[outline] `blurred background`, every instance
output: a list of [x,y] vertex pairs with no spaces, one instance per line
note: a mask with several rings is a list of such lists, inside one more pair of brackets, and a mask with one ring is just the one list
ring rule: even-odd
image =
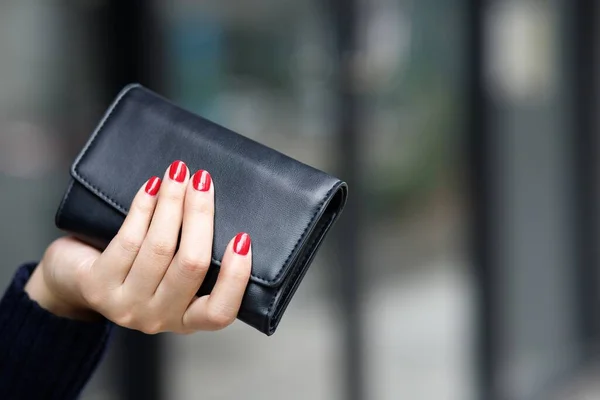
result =
[[300,287],[274,337],[265,336],[239,322],[220,333],[201,333],[186,337],[166,334],[151,336],[119,330],[105,360],[84,393],[83,399],[387,399],[514,400],[600,398],[599,325],[600,305],[598,191],[597,97],[598,8],[593,0],[219,0],[78,0],[11,0],[0,2],[0,228],[1,282],[5,287],[20,262],[38,259],[49,242],[59,235],[53,219],[67,182],[69,166],[116,93],[127,83],[139,82],[199,114],[348,181],[351,190],[348,205]]

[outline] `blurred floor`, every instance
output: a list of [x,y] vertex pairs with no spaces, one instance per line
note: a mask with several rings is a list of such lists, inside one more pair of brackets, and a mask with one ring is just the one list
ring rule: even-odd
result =
[[558,393],[552,400],[592,400],[600,398],[600,361],[595,364],[590,366],[580,373],[579,376],[561,390]]
[[[171,341],[169,352],[169,362],[166,368],[172,399],[191,399],[200,393],[207,398],[244,399],[335,399],[340,376],[336,370],[338,324],[335,313],[330,304],[309,291],[301,289],[288,312],[293,315],[272,338],[267,338],[253,332],[239,322],[219,335],[199,334]],[[400,398],[464,400],[472,398],[469,385],[469,321],[467,285],[462,275],[446,267],[432,266],[407,280],[397,279],[391,281],[366,302],[367,317],[368,357],[368,383],[370,399],[396,399]]]

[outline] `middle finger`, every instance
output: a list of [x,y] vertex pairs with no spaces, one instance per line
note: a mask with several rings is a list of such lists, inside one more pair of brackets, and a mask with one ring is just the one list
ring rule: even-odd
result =
[[194,174],[188,187],[185,202],[180,247],[157,290],[155,294],[158,301],[172,308],[184,311],[190,303],[203,281],[211,262],[214,215],[214,191],[211,177],[207,171],[200,170]]
[[131,291],[134,297],[147,297],[153,294],[161,281],[176,251],[182,219],[185,194],[189,173],[187,166],[181,161],[175,161],[170,166],[165,174],[158,201],[146,238],[143,243],[139,253],[124,283],[124,288],[127,292]]

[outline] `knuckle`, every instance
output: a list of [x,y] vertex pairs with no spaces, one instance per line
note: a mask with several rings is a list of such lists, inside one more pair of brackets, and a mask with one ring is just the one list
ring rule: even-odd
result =
[[129,253],[137,254],[140,250],[142,245],[142,241],[136,237],[130,234],[121,234],[119,236],[118,243],[121,248],[125,251]]
[[249,279],[251,270],[250,271],[250,267],[245,267],[238,264],[237,268],[229,268],[226,273],[226,279],[233,282],[243,284],[247,283]]
[[195,279],[204,274],[208,269],[210,262],[210,258],[203,255],[197,256],[184,254],[179,258],[180,272],[183,276],[185,278]]
[[133,312],[129,310],[125,310],[116,315],[113,319],[114,322],[123,327],[130,328],[134,328],[135,326],[136,320],[135,316]]
[[190,210],[195,214],[208,216],[212,216],[214,212],[213,202],[209,201],[205,200],[207,199],[203,199],[201,200],[195,201],[190,204]]
[[172,187],[164,191],[162,199],[160,200],[164,200],[170,203],[181,203],[183,200],[185,196],[185,191],[180,188],[178,188]]
[[97,311],[102,309],[105,304],[105,298],[102,294],[95,290],[91,290],[87,291],[85,289],[82,293],[84,298],[87,303],[92,309]]
[[163,257],[170,257],[174,254],[176,247],[176,243],[170,241],[166,239],[156,239],[151,242],[151,249],[152,253],[158,256]]
[[154,321],[145,323],[140,330],[144,333],[150,335],[154,335],[163,332],[165,329],[165,325],[163,321],[157,320],[159,321]]
[[152,203],[148,201],[137,201],[132,204],[132,209],[134,209],[129,212],[133,211],[145,215],[149,215],[153,213],[154,211],[155,205]]
[[210,307],[207,311],[207,320],[209,324],[213,329],[218,330],[224,329],[233,323],[235,319],[235,314],[224,308],[220,307]]

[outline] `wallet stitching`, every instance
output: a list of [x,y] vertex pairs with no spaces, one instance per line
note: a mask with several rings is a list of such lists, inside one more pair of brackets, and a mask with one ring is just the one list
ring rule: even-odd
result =
[[117,202],[104,193],[102,190],[91,183],[82,175],[81,175],[77,169],[79,165],[95,141],[98,136],[102,131],[106,123],[122,100],[131,90],[141,86],[138,84],[132,84],[123,89],[104,116],[97,128],[81,153],[75,161],[72,170],[74,175],[82,181],[91,190],[98,196],[123,213],[127,215],[127,210]]
[[99,134],[103,129],[106,123],[122,100],[132,89],[140,87],[140,84],[131,84],[124,88],[119,94],[115,100],[106,113],[84,148],[80,154],[75,161],[72,169],[74,174],[85,182],[89,185],[92,186],[90,183],[85,180],[77,170],[80,163],[87,153],[89,149],[95,141]]
[[92,189],[95,194],[125,214],[129,213],[128,212],[127,210],[114,200],[107,195],[102,192],[101,189],[98,188],[94,185],[89,182],[84,178],[80,177],[83,181],[85,183]]
[[[91,183],[77,171],[79,165],[96,139],[102,131],[106,123],[127,93],[129,93],[133,88],[141,87],[137,84],[126,87],[122,91],[107,112],[83,150],[74,163],[72,170],[74,175],[78,178],[95,194],[123,213],[127,215],[127,210],[115,200],[105,194],[102,190]],[[297,248],[304,238],[308,230],[321,210],[324,203],[329,197],[331,193],[338,185],[337,181],[325,195],[317,207],[312,217],[306,226],[303,232],[290,253],[274,278],[269,280],[254,274],[250,275],[254,279],[265,284],[272,284],[278,280],[283,273],[290,259],[295,252]],[[211,257],[212,262],[220,265],[221,262]]]

